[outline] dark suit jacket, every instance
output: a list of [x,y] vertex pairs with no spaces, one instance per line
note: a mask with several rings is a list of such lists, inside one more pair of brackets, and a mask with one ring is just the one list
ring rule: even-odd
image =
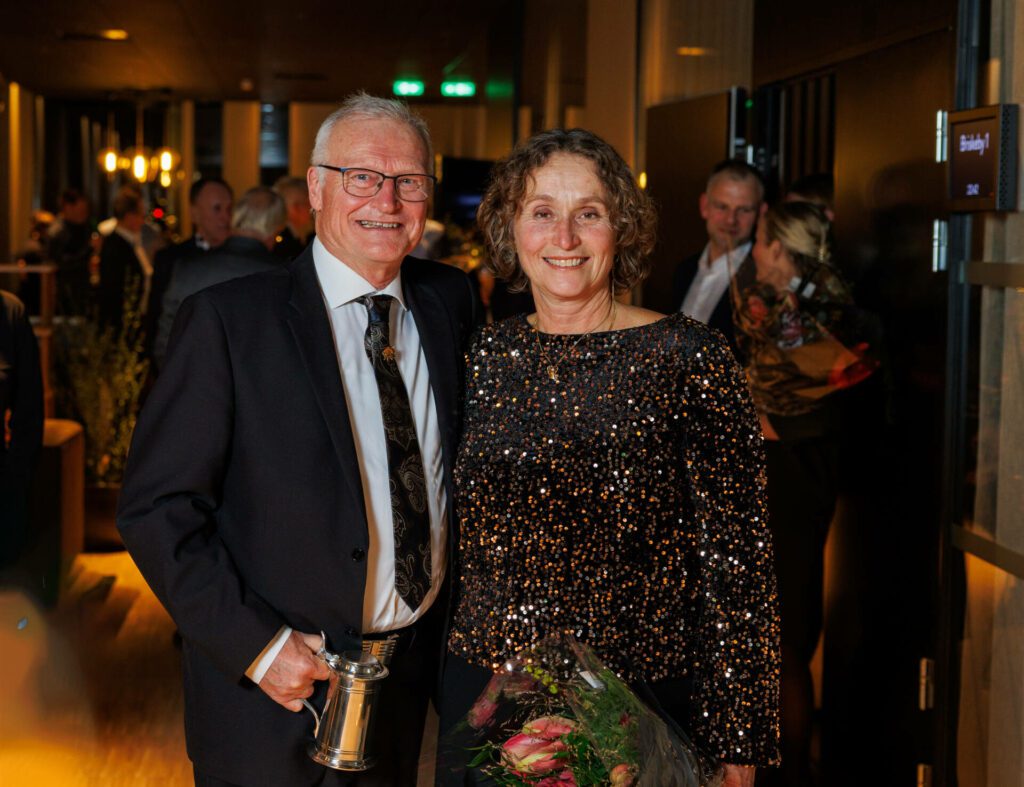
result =
[[[188,755],[202,772],[234,783],[276,785],[313,783],[323,772],[304,752],[312,732],[312,717],[285,711],[243,674],[285,623],[303,632],[325,631],[331,651],[359,648],[369,538],[361,479],[329,317],[314,269],[312,250],[308,248],[291,266],[213,286],[187,299],[179,310],[165,366],[139,419],[132,444],[117,524],[136,563],[177,624],[183,638]],[[451,473],[459,433],[463,343],[475,320],[468,278],[456,268],[408,257],[402,266],[403,288],[419,331],[437,409],[448,495],[452,500]]]
[[174,268],[178,261],[210,253],[197,245],[195,234],[190,238],[177,244],[160,249],[153,257],[153,274],[151,280],[148,307],[143,322],[147,353],[152,354],[158,330],[164,296],[171,280]]
[[114,230],[104,238],[100,253],[100,283],[97,293],[98,316],[101,324],[119,329],[122,323],[126,288],[138,286],[141,281],[141,271],[138,258],[132,245]]
[[43,392],[38,344],[23,303],[11,293],[0,289],[0,416],[10,410],[9,430],[10,442],[0,440],[0,549],[0,568],[14,562],[20,552],[29,529],[27,506],[30,483],[42,445],[44,420]]
[[[739,350],[736,339],[731,292],[728,288],[715,307],[707,324],[721,332],[727,340],[735,356],[740,359]],[[673,278],[673,290],[676,309],[680,308],[697,273],[703,250],[684,259],[676,268]],[[749,254],[735,274],[741,285],[750,282],[754,274],[753,259]]]
[[278,268],[283,264],[259,241],[252,238],[235,236],[229,238],[222,246],[204,253],[196,253],[177,259],[170,276],[170,283],[166,285],[153,345],[153,356],[158,365],[162,367],[174,320],[181,303],[189,296],[209,286],[250,274],[264,272]]

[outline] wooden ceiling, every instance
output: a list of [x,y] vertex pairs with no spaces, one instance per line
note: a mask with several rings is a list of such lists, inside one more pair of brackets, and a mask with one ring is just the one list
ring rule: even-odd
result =
[[[129,98],[143,93],[204,100],[335,101],[358,88],[387,95],[395,79],[412,75],[426,82],[426,100],[437,97],[441,80],[462,77],[476,80],[480,97],[487,81],[510,71],[509,51],[518,51],[523,0],[391,0],[387,2],[222,0],[32,0],[28,2],[0,0],[0,75],[44,96],[74,98]],[[127,30],[128,41],[101,40],[96,33],[113,28]]]

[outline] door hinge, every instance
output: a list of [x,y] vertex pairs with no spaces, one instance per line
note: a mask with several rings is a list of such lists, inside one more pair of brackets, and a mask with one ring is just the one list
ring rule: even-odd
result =
[[919,671],[918,700],[919,710],[926,711],[934,708],[935,686],[935,663],[933,659],[927,658],[921,658],[919,664]]
[[940,219],[934,219],[933,224],[932,249],[932,273],[943,272],[947,270],[948,230],[948,222]]
[[936,116],[936,140],[935,161],[939,163],[947,162],[948,153],[948,113],[944,110],[938,110]]

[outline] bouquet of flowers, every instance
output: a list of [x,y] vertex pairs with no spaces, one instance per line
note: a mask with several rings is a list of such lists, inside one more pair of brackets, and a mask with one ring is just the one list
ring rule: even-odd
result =
[[612,785],[616,787],[714,787],[722,778],[700,759],[679,729],[672,730],[585,646],[567,637],[543,641],[516,655],[497,671],[464,720],[442,740],[444,766],[467,769],[467,783],[509,786],[564,787],[571,785]]

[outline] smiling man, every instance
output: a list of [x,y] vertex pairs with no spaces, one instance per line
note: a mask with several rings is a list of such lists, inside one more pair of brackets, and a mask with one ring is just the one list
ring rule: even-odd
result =
[[704,250],[683,260],[677,268],[674,278],[675,303],[680,304],[678,310],[721,331],[736,351],[732,316],[732,300],[730,296],[730,281],[743,267],[744,273],[753,276],[752,261],[748,261],[752,245],[752,237],[758,218],[763,211],[764,186],[759,172],[742,161],[729,159],[721,162],[713,168],[704,193],[700,195],[699,205],[701,216],[705,223],[708,239]]
[[[176,621],[183,637],[187,746],[199,785],[414,785],[427,698],[435,685],[449,553],[450,470],[459,430],[458,397],[463,342],[475,321],[468,279],[455,268],[406,256],[420,239],[434,182],[426,125],[399,102],[357,94],[324,122],[317,136],[307,177],[318,237],[288,268],[216,285],[184,301],[176,320],[164,370],[139,419],[118,518],[123,538],[144,575]],[[379,763],[364,774],[329,770],[308,757],[314,722],[301,700],[322,707],[329,671],[317,655],[322,631],[330,651],[370,650],[388,665],[369,746]]]

